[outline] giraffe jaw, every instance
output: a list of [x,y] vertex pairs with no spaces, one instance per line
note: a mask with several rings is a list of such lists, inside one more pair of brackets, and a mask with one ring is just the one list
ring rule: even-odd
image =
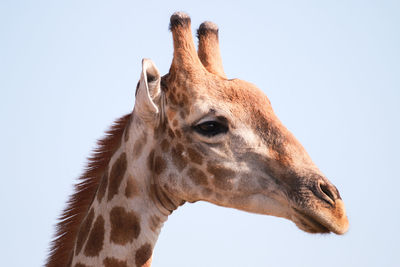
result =
[[325,226],[312,216],[295,209],[296,211],[296,215],[292,217],[292,221],[302,230],[309,233],[330,233],[331,231]]
[[293,208],[294,213],[292,216],[291,220],[302,230],[309,233],[330,233],[332,232],[336,234],[341,235],[347,232],[349,224],[346,214],[345,214],[343,202],[341,200],[337,200],[334,206],[330,209],[324,208],[313,210],[314,209],[309,210]]

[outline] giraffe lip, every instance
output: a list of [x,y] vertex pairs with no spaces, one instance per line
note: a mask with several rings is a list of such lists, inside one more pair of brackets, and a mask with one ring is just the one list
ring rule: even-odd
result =
[[318,216],[312,215],[295,208],[292,209],[294,209],[296,213],[294,221],[297,226],[301,229],[307,232],[312,233],[330,233],[331,231],[332,230],[328,226],[323,224]]

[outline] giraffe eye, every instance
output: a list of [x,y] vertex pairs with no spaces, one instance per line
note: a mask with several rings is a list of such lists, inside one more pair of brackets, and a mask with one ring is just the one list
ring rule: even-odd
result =
[[209,137],[213,137],[214,136],[222,133],[226,133],[228,130],[228,126],[220,122],[216,121],[207,121],[196,125],[195,127],[194,125],[194,130],[198,133],[205,136]]

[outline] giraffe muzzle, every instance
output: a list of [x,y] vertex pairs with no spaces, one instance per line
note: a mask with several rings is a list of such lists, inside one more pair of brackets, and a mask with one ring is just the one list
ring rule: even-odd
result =
[[312,193],[300,198],[300,202],[306,202],[306,205],[299,205],[293,207],[294,215],[292,219],[300,229],[310,233],[328,233],[332,232],[340,235],[347,232],[349,223],[346,214],[344,204],[336,187],[330,183],[327,179],[321,176],[314,177],[317,179],[313,179],[311,185],[307,186],[308,190]]

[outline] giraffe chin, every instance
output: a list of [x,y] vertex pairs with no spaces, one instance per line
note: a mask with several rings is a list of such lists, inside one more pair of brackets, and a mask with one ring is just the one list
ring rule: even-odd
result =
[[302,230],[309,233],[321,233],[323,234],[332,232],[327,228],[327,227],[322,224],[316,219],[309,215],[299,212],[292,218],[293,222]]
[[316,211],[301,210],[293,207],[294,213],[291,219],[300,229],[306,232],[311,233],[317,233],[326,234],[331,232],[336,234],[341,235],[347,232],[349,224],[346,216],[344,210],[343,203],[340,199],[336,204],[333,211],[339,210],[343,211],[338,217],[337,212],[328,211],[324,209]]

